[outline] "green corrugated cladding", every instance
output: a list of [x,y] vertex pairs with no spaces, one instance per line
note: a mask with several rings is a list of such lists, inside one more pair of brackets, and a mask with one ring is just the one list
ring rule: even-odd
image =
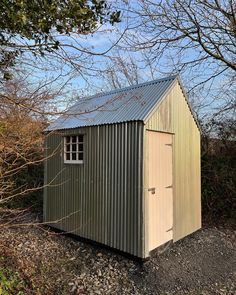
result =
[[[54,227],[95,241],[129,253],[136,256],[143,257],[144,253],[143,206],[143,138],[144,126],[141,121],[79,128],[52,132],[47,134],[45,142],[46,157],[45,166],[44,213],[44,220]],[[84,164],[64,164],[63,155],[63,135],[84,134]]]

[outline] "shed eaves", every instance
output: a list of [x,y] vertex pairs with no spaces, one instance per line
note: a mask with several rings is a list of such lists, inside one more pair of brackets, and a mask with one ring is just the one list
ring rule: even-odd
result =
[[144,121],[161,99],[171,87],[177,78],[179,76],[175,75],[169,77],[148,82],[116,90],[106,93],[102,93],[80,99],[77,103],[70,108],[61,116],[48,126],[47,131],[76,128],[79,127],[118,123],[132,121]]

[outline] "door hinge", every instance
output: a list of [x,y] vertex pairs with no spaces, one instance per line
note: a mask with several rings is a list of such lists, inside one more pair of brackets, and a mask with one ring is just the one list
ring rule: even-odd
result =
[[172,144],[164,144],[167,146],[171,146],[172,148]]
[[171,185],[166,187],[164,188],[173,188],[173,186]]

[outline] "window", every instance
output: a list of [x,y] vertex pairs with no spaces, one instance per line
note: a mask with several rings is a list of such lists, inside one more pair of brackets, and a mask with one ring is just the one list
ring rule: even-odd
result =
[[82,135],[75,135],[71,136],[65,136],[64,139],[64,163],[83,163],[84,157],[84,136]]

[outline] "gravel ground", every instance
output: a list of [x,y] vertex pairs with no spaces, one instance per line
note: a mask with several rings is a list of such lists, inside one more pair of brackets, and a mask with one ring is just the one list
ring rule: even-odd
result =
[[24,282],[23,294],[51,295],[72,294],[203,294],[236,294],[236,232],[231,228],[225,228],[207,227],[156,253],[151,259],[144,263],[138,262],[98,246],[91,245],[62,234],[55,233],[45,227],[17,226],[13,228],[5,228],[0,230],[0,268],[5,268],[17,271]]

